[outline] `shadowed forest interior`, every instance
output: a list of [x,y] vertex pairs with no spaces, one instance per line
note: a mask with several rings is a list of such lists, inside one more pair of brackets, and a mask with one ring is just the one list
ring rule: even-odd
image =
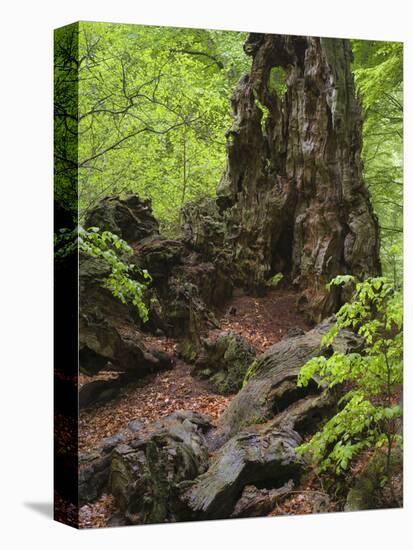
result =
[[[56,518],[74,526],[93,527],[402,507],[403,199],[403,43],[82,22],[55,31],[55,308],[67,311],[58,336],[55,369],[56,410]],[[79,306],[69,303],[68,295],[79,296]]]

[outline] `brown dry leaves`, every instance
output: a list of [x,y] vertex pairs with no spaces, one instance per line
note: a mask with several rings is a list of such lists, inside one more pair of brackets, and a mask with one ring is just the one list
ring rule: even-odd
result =
[[79,512],[79,528],[99,528],[106,527],[108,521],[116,509],[113,495],[103,494],[99,499],[92,503],[80,507]]
[[117,400],[90,411],[81,411],[79,423],[79,451],[90,451],[100,440],[126,428],[129,421],[137,419],[146,424],[181,409],[190,410],[212,416],[213,422],[217,420],[227,406],[231,398],[211,393],[206,384],[192,377],[190,373],[192,368],[179,360],[176,367],[170,371],[159,373],[150,379],[146,385],[127,391]]
[[79,373],[79,388],[88,383],[98,380],[109,380],[117,378],[119,375],[119,373],[115,371],[102,371],[97,374],[92,376],[91,376],[81,373]]
[[274,510],[268,516],[293,515],[297,515],[332,512],[337,511],[338,507],[337,502],[333,501],[323,490],[320,480],[312,469],[306,479],[275,506]]
[[[170,371],[161,373],[142,381],[141,387],[125,390],[119,399],[90,411],[81,412],[79,424],[79,451],[90,451],[100,440],[126,428],[129,421],[137,419],[146,424],[180,409],[192,410],[211,416],[213,421],[218,419],[232,398],[218,395],[211,392],[206,383],[193,378],[190,366],[178,360],[175,368]],[[234,299],[231,305],[235,310],[235,314],[226,313],[220,321],[223,330],[232,330],[240,334],[260,352],[285,337],[290,328],[309,328],[302,316],[296,312],[295,302],[296,294],[290,290],[277,289],[262,297],[243,296]],[[177,356],[177,342],[171,338],[157,337],[145,334],[144,340],[147,347],[161,350],[173,356]],[[112,377],[117,373],[103,372],[91,379]],[[81,384],[90,381],[91,377],[81,376]]]
[[241,335],[260,353],[286,336],[289,329],[300,328],[307,331],[310,327],[303,317],[296,310],[296,293],[290,290],[277,289],[270,292],[264,297],[243,296],[234,299],[230,306],[235,309],[234,315],[228,312],[221,318],[220,323],[223,330],[231,330]]

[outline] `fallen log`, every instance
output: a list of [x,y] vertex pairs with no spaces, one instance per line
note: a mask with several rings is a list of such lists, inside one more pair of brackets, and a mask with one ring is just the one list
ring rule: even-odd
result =
[[229,440],[220,450],[208,471],[199,476],[195,480],[182,494],[181,498],[188,508],[189,519],[222,519],[230,517],[239,498],[245,486],[250,484],[265,483],[279,487],[289,480],[297,477],[302,471],[303,461],[294,451],[295,447],[300,444],[301,439],[297,432],[290,430],[280,430],[271,426],[240,433]]
[[[265,422],[288,410],[291,405],[307,397],[306,405],[299,415],[303,422],[305,415],[315,408],[320,410],[329,405],[331,399],[325,392],[321,398],[322,389],[315,380],[305,388],[297,388],[297,375],[304,364],[311,358],[321,354],[328,355],[336,351],[351,351],[360,347],[360,340],[356,338],[354,334],[348,331],[343,331],[334,341],[329,349],[321,348],[321,342],[322,338],[333,324],[333,318],[324,321],[311,330],[304,334],[285,339],[272,346],[257,358],[250,367],[250,377],[242,389],[231,402],[228,408],[221,417],[217,430],[209,435],[209,443],[213,449],[218,448],[241,430],[251,425]],[[290,427],[294,416],[290,414]],[[288,422],[284,414],[284,422]],[[297,416],[296,421],[300,420]]]

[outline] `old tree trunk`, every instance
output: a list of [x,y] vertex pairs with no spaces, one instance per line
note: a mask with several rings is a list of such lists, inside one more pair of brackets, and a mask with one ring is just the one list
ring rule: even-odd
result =
[[[205,247],[208,240],[231,255],[235,284],[258,292],[273,273],[282,272],[299,290],[298,306],[314,321],[318,321],[338,307],[340,295],[326,292],[325,285],[334,275],[349,273],[363,277],[380,274],[378,225],[370,203],[368,191],[363,182],[360,156],[361,142],[361,107],[355,91],[350,65],[352,56],[349,42],[345,40],[278,35],[250,34],[243,49],[253,58],[251,72],[240,79],[232,99],[234,123],[227,135],[227,167],[218,188],[215,204],[215,224],[201,206],[189,206],[184,214],[186,239],[196,247]],[[225,224],[223,232],[218,220]]]

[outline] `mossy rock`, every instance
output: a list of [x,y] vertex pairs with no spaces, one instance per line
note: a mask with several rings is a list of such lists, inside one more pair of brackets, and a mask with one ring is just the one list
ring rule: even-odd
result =
[[193,363],[197,360],[198,352],[195,345],[189,340],[184,340],[180,345],[179,349],[179,353],[182,358],[183,359],[188,363]]
[[163,280],[169,276],[173,267],[180,264],[183,251],[183,246],[180,241],[158,238],[144,244],[139,250],[135,257],[136,263],[148,271],[151,275],[155,283],[159,284],[159,279]]
[[256,356],[256,350],[238,334],[230,331],[211,335],[210,337],[203,340],[201,353],[195,365],[195,371],[199,376],[208,378],[213,390],[222,394],[230,394],[238,392],[241,388],[247,371]]
[[[284,339],[270,347],[249,364],[243,374],[241,385],[248,371],[247,381],[221,416],[214,436],[216,443],[213,445],[220,445],[236,434],[242,428],[256,423],[257,418],[269,420],[275,416],[287,413],[287,417],[284,421],[303,424],[300,429],[305,432],[309,426],[316,425],[319,417],[327,413],[330,406],[329,398],[314,380],[305,388],[297,388],[297,376],[304,364],[313,357],[320,355],[320,346],[322,338],[328,331],[334,321],[330,318],[304,334]],[[336,338],[332,345],[333,350],[344,353],[350,352],[359,346],[359,342],[350,331],[342,331]],[[298,410],[292,415],[288,412],[295,402],[302,403],[304,410]],[[308,415],[309,421],[304,420]]]
[[121,512],[128,522],[135,524],[173,522],[185,518],[184,507],[180,500],[181,483],[193,480],[208,469],[209,458],[203,433],[211,427],[208,417],[189,411],[178,411],[154,423],[127,444],[117,445],[112,454],[109,488],[114,497]]
[[[346,511],[352,511],[369,510],[381,508],[378,497],[383,485],[383,480],[385,479],[386,463],[386,453],[379,449],[374,452],[374,453],[360,474],[354,478],[352,486],[348,492],[344,509]],[[391,468],[394,472],[395,469],[402,471],[402,453],[400,449],[394,449],[392,453]]]
[[102,230],[111,231],[128,242],[138,242],[149,237],[157,237],[159,234],[159,224],[153,215],[152,208],[150,200],[140,198],[136,195],[132,194],[128,194],[123,196],[108,196],[99,201],[95,207],[89,212],[85,221],[85,227],[98,227]]

